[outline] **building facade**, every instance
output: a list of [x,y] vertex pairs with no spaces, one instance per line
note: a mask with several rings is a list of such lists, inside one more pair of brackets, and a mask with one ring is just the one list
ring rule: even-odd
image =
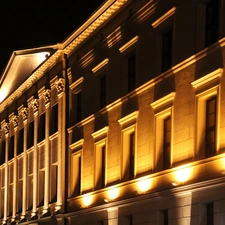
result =
[[225,56],[225,0],[193,0],[189,1],[145,0],[108,0],[103,3],[83,24],[61,43],[55,45],[13,52],[0,81],[0,224],[10,224],[127,225],[225,225],[225,80],[224,74]]

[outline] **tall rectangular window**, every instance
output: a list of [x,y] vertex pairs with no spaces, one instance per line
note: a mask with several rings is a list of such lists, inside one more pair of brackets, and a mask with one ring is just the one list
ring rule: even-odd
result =
[[163,33],[162,36],[162,72],[164,72],[170,68],[172,64],[172,28],[170,28],[170,29]]
[[128,92],[130,92],[134,90],[136,86],[136,55],[134,52],[130,57],[129,55],[128,62]]
[[51,108],[51,112],[50,125],[50,135],[51,135],[57,132],[58,130],[58,104],[56,104]]
[[208,203],[206,206],[206,217],[207,225],[214,225],[214,206],[213,201],[212,203]]
[[95,187],[96,191],[98,189],[104,188],[105,184],[106,160],[106,147],[105,143],[99,143],[101,144],[96,144],[96,152],[95,172]]
[[205,13],[206,17],[205,22],[205,47],[207,47],[214,43],[218,40],[219,32],[219,0],[211,0],[206,3],[206,9]]
[[0,152],[0,165],[4,164],[5,162],[5,140],[2,140],[2,142]]
[[135,157],[135,134],[133,131],[131,134],[130,132],[129,139],[130,139],[129,142],[130,159],[130,169],[129,173],[130,175],[130,179],[133,179],[134,177],[134,165],[135,161],[134,163]]
[[205,145],[206,157],[210,157],[214,155],[215,155],[216,149],[216,118],[217,112],[216,108],[217,102],[216,104],[217,99],[216,96],[214,96],[206,101],[206,119],[205,138]]
[[46,119],[45,117],[45,113],[41,114],[39,119],[38,134],[38,142],[40,142],[44,140],[45,138],[45,123]]
[[81,154],[79,153],[74,153],[76,154],[72,155],[71,168],[71,196],[75,196],[80,194],[81,190]]
[[170,116],[164,119],[164,120],[163,137],[164,135],[163,140],[163,169],[168,169],[170,166],[171,147],[171,118]]
[[52,166],[51,164],[50,171],[50,202],[53,203],[57,201],[57,185],[58,181],[57,183],[58,171],[58,166],[53,164]]
[[28,126],[27,139],[27,149],[31,148],[34,144],[34,121],[31,121]]
[[24,142],[24,129],[23,128],[19,130],[18,140],[17,145],[17,155],[19,155],[23,152]]
[[3,167],[4,168],[0,168],[0,218],[3,218],[4,214],[4,205],[5,193],[4,195],[5,189],[5,168]]
[[11,216],[12,215],[13,205],[13,196],[14,182],[13,184],[14,178],[14,164],[13,162],[9,164],[9,179],[8,194],[8,216]]
[[9,145],[8,154],[8,160],[11,160],[14,156],[14,135],[10,137]]
[[33,160],[34,162],[33,155],[33,151],[29,152],[27,156],[28,158],[28,163],[27,172],[28,170],[27,179],[27,190],[30,190],[27,193],[27,210],[31,210],[33,205]]
[[77,120],[77,122],[81,121],[82,117],[82,94],[81,90],[78,94],[77,92],[76,99],[76,106],[77,112],[76,110],[77,116],[76,114]]
[[17,166],[18,170],[17,172],[18,176],[17,187],[17,213],[21,213],[22,211],[22,207],[23,191],[23,157],[19,157],[21,158],[18,158]]
[[106,106],[106,76],[105,74],[101,76],[100,79],[100,108],[102,108]]

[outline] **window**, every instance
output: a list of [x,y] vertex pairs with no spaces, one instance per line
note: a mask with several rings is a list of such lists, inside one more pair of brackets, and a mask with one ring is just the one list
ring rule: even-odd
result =
[[131,92],[131,91],[135,90],[136,86],[136,75],[137,77],[136,64],[137,56],[136,52],[136,48],[139,37],[140,36],[136,36],[133,38],[121,47],[119,48],[120,54],[121,52],[124,56],[126,64],[126,69],[125,71],[127,75],[127,92]]
[[98,76],[99,80],[99,90],[100,108],[102,108],[106,106],[107,102],[107,68],[109,60],[110,59],[106,58],[93,68],[92,71],[94,74],[94,75]]
[[130,169],[129,173],[130,175],[130,179],[133,179],[135,174],[134,174],[135,158],[135,132],[131,132],[129,135],[129,148],[130,154],[129,152],[130,156],[130,163],[129,161],[130,167],[129,165]]
[[8,160],[11,160],[14,156],[14,135],[10,137],[9,143],[8,156]]
[[82,117],[82,93],[80,90],[80,92],[76,94],[76,110],[77,108],[76,113],[77,122],[81,121]]
[[24,129],[23,128],[19,130],[18,138],[17,147],[17,155],[19,155],[23,152],[24,144]]
[[28,161],[27,174],[27,190],[30,190],[28,191],[27,192],[27,210],[31,210],[33,206],[33,160],[34,162],[33,155],[33,151],[30,151],[27,156]]
[[27,137],[27,149],[31,148],[34,144],[34,121],[31,121],[28,126]]
[[45,149],[45,145],[42,145],[38,147],[38,206],[43,206],[44,204],[44,195],[45,179]]
[[155,162],[154,160],[155,166],[155,171],[160,171],[164,169],[169,169],[171,166],[173,160],[172,157],[172,152],[173,140],[172,136],[173,130],[173,102],[175,97],[175,93],[171,91],[171,93],[159,99],[152,103],[151,104],[152,108],[154,109],[155,115]]
[[5,168],[3,167],[1,168],[0,169],[0,218],[3,218],[4,214],[4,202],[5,196],[4,191],[5,193]]
[[136,174],[136,126],[136,122],[138,114],[138,112],[136,111],[132,113],[123,118],[122,118],[118,121],[122,127],[122,169],[121,173],[122,172],[121,176],[124,181],[135,178]]
[[75,153],[77,154],[72,155],[72,159],[71,178],[71,196],[75,196],[80,194],[81,192],[81,154],[79,153]]
[[172,28],[169,28],[167,31],[162,34],[162,72],[164,72],[170,68],[172,64]]
[[4,164],[5,162],[5,150],[6,152],[5,147],[5,140],[2,140],[1,148],[0,153],[0,165]]
[[40,115],[39,120],[38,135],[38,142],[40,142],[44,140],[45,138],[45,122],[46,118],[45,117],[45,113],[44,113]]
[[58,178],[58,137],[56,136],[54,136],[50,138],[50,202],[52,203],[57,201],[57,196]]
[[105,127],[101,129],[93,133],[92,132],[92,136],[95,140],[95,165],[94,182],[94,186],[95,190],[99,189],[104,188],[107,183],[106,176],[107,178],[107,137],[108,127]]
[[207,100],[206,103],[206,120],[205,139],[205,147],[206,157],[210,157],[216,154],[216,125],[217,107],[217,100],[216,96],[213,96],[213,97]]
[[219,140],[219,134],[218,130],[220,118],[219,119],[220,113],[219,114],[220,106],[219,102],[220,96],[220,77],[222,73],[223,69],[218,69],[192,82],[192,86],[195,88],[196,96],[196,121],[195,119],[196,125],[196,144],[195,149],[196,153],[196,157],[201,158],[205,158],[214,156],[218,150],[217,140]]
[[218,40],[219,34],[219,14],[220,16],[219,7],[219,0],[208,0],[205,7],[205,47],[207,47],[214,43]]
[[16,193],[17,199],[17,213],[21,213],[22,211],[22,207],[23,191],[23,157],[22,157],[18,158],[17,166],[18,168],[17,174],[18,172],[17,191],[17,195]]
[[213,202],[211,203],[206,204],[206,217],[207,225],[214,225],[214,206]]
[[8,194],[8,216],[11,216],[12,215],[13,205],[13,198],[14,182],[14,164],[12,161],[9,165],[9,179]]
[[50,135],[51,135],[57,132],[58,130],[58,104],[56,104],[51,108],[51,112],[50,125]]
[[170,168],[171,151],[171,116],[169,116],[164,119],[163,134],[164,138],[163,136],[163,169],[167,169]]
[[173,7],[163,15],[155,21],[152,23],[152,27],[156,30],[156,69],[157,73],[161,73],[166,71],[171,68],[172,64],[173,64],[173,60],[174,32],[173,33],[174,27],[174,22],[175,18],[174,15],[176,11],[176,7]]
[[82,191],[81,188],[82,170],[82,151],[83,139],[80,140],[70,145],[70,150],[71,154],[70,161],[70,169],[69,173],[70,181],[70,188],[69,193],[70,197],[74,197],[75,196],[80,195],[81,191]]
[[102,108],[106,106],[106,75],[104,74],[100,76],[100,108]]
[[130,92],[134,90],[136,86],[136,55],[134,52],[132,55],[128,57],[128,92]]
[[168,217],[168,209],[166,209],[159,211],[158,221],[159,219],[158,224],[161,225],[168,225],[169,224]]

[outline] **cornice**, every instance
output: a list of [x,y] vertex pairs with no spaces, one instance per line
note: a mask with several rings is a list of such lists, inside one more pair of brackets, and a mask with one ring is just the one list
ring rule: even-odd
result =
[[78,45],[79,45],[93,33],[98,28],[105,22],[123,6],[129,0],[109,0],[100,8],[78,29],[66,40],[62,43],[65,53],[68,55],[70,55]]

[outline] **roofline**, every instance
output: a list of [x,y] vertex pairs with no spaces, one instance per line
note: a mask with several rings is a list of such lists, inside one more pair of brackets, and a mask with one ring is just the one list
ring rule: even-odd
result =
[[107,0],[89,17],[86,22],[85,22],[79,27],[66,39],[61,44],[62,48],[67,55],[74,51],[75,48],[82,42],[86,39],[98,28],[125,4],[129,0]]

